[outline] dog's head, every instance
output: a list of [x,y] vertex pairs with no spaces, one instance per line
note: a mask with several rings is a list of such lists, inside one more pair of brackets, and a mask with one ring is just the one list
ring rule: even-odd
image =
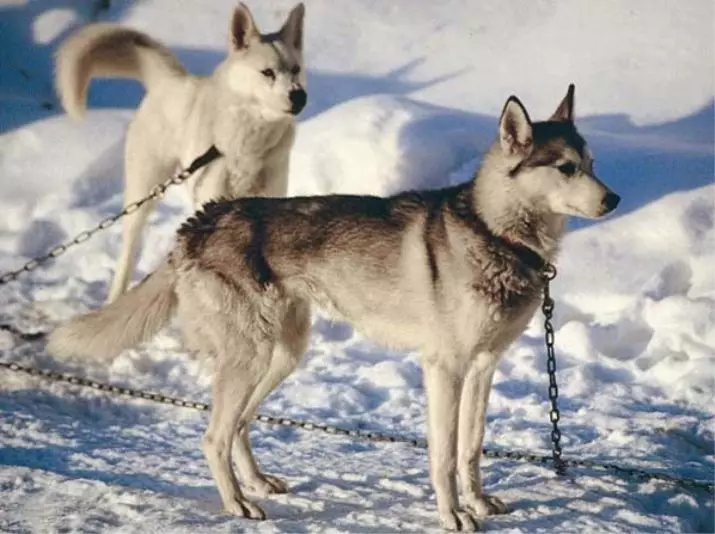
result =
[[307,103],[306,82],[303,59],[303,25],[305,9],[302,3],[297,4],[289,14],[282,28],[275,33],[263,34],[259,32],[251,13],[246,4],[240,3],[235,10],[231,21],[228,57],[224,67],[227,82],[231,90],[255,103],[267,112],[279,115],[298,115]]
[[565,97],[548,121],[532,123],[524,106],[515,96],[510,97],[504,106],[499,125],[499,138],[501,150],[509,165],[511,179],[515,180],[516,190],[533,204],[542,206],[551,212],[588,218],[598,218],[614,210],[621,199],[595,176],[593,166],[594,160],[585,140],[579,134],[574,124],[574,85],[571,84]]

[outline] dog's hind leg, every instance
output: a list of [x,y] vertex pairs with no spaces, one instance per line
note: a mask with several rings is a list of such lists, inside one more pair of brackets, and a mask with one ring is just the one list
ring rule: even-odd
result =
[[[137,137],[134,131],[136,127],[133,122],[127,136],[125,155],[125,182],[124,203],[125,207],[147,196],[155,186],[167,179],[174,168],[174,164],[169,163],[154,156],[151,151],[154,147],[149,146],[146,140]],[[106,302],[112,302],[126,290],[131,277],[143,226],[156,205],[156,200],[146,202],[134,211],[123,218],[122,248]]]
[[461,397],[459,421],[458,466],[458,471],[466,506],[476,515],[481,516],[506,513],[507,507],[502,501],[495,497],[483,493],[480,469],[480,463],[486,419],[486,410],[493,377],[498,359],[496,355],[489,353],[481,353],[470,368],[465,378]]
[[[247,421],[252,418],[263,399],[285,379],[299,364],[307,347],[310,331],[310,308],[307,302],[296,302],[291,305],[285,317],[282,327],[282,334],[273,352],[270,367],[252,394],[242,418]],[[237,432],[235,443],[235,460],[240,479],[248,490],[260,496],[288,492],[288,487],[286,483],[274,476],[262,473],[259,469],[251,450],[248,423]]]
[[217,485],[225,509],[232,514],[253,519],[265,519],[265,514],[261,508],[246,498],[239,487],[233,469],[231,459],[231,451],[234,435],[247,427],[248,421],[244,415],[256,389],[261,382],[270,364],[272,345],[267,339],[257,340],[241,335],[231,335],[230,331],[224,330],[227,338],[218,351],[212,395],[213,403],[210,422],[203,441],[204,452]]
[[[155,204],[155,201],[149,201],[143,205],[133,213],[126,216],[123,223],[122,244],[122,249],[106,301],[108,303],[112,302],[126,291],[132,272],[142,229]],[[124,205],[134,202],[130,201]]]
[[459,507],[456,483],[456,468],[459,402],[462,385],[461,373],[454,367],[449,354],[442,358],[440,354],[433,354],[423,358],[424,380],[427,400],[428,422],[428,444],[430,475],[436,496],[440,522],[445,529],[456,531],[475,531],[479,529],[479,525],[469,512]]

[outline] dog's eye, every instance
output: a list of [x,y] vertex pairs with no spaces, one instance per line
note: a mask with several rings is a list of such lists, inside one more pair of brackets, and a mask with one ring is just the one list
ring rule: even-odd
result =
[[291,69],[290,73],[294,76],[298,75],[301,71],[301,69],[299,65],[294,65]]
[[261,74],[267,78],[269,78],[273,80],[275,80],[276,76],[275,72],[272,68],[268,68],[261,71]]
[[576,166],[575,164],[571,162],[567,162],[567,163],[562,164],[557,167],[559,171],[563,174],[567,176],[572,176],[576,171]]

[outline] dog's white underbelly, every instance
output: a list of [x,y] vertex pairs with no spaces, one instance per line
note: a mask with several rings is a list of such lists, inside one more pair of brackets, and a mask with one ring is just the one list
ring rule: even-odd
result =
[[399,306],[387,296],[383,299],[376,299],[366,298],[364,292],[347,298],[342,294],[340,299],[305,279],[295,280],[285,283],[290,292],[311,302],[325,314],[333,319],[346,322],[371,340],[391,348],[407,350],[419,348],[425,345],[425,334],[430,334],[425,327],[425,313],[412,306]]

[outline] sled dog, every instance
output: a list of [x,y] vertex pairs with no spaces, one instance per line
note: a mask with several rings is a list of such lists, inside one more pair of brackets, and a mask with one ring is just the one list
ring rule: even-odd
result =
[[[148,35],[119,25],[103,23],[88,25],[69,38],[59,49],[56,59],[56,87],[64,108],[73,118],[81,118],[85,113],[87,88],[93,77],[118,77],[135,78],[145,86],[146,94],[128,128],[125,150],[125,206],[147,196],[153,188],[190,163],[214,144],[224,156],[186,181],[195,209],[212,199],[248,196],[286,196],[290,149],[294,141],[296,118],[307,102],[303,61],[303,3],[295,6],[278,32],[260,35],[249,8],[242,3],[233,11],[227,57],[209,77],[200,77],[189,74],[169,50]],[[125,291],[129,281],[142,228],[156,202],[149,201],[123,220],[123,246],[107,300],[112,301]]]
[[[260,472],[252,455],[247,428],[261,401],[297,367],[308,343],[312,302],[348,321],[366,335],[389,346],[420,350],[427,400],[430,473],[442,526],[452,530],[478,529],[477,517],[508,511],[501,499],[483,492],[479,469],[487,402],[495,369],[503,351],[523,332],[541,301],[545,270],[555,259],[568,215],[596,219],[612,211],[621,199],[594,175],[592,155],[573,122],[574,85],[547,122],[532,122],[522,103],[514,95],[508,99],[499,120],[497,137],[471,182],[443,189],[407,192],[387,198],[339,195],[317,197],[240,199],[209,202],[179,229],[176,246],[162,265],[135,288],[103,308],[76,319],[52,332],[48,348],[53,354],[111,361],[121,350],[149,339],[177,313],[186,343],[214,363],[213,408],[203,447],[226,510],[240,516],[262,519],[265,512],[245,496],[239,485],[264,493],[287,491],[284,482]],[[462,505],[458,499],[457,478],[461,483]],[[232,444],[238,477],[232,468]]]

